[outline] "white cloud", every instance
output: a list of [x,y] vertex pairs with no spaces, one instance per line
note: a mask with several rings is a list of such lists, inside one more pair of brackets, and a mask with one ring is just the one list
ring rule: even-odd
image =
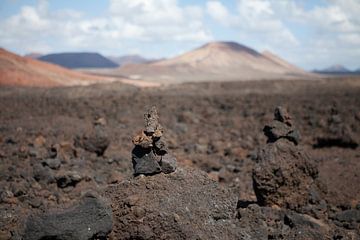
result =
[[356,0],[330,0],[323,5],[315,5],[314,7],[305,9],[300,2],[292,1],[260,0],[237,0],[237,9],[228,9],[222,2],[215,0],[207,1],[207,13],[216,21],[222,25],[238,33],[238,39],[245,40],[252,43],[259,49],[269,48],[287,59],[308,69],[339,63],[345,64],[354,68],[359,66],[358,59],[360,58],[359,51],[353,51],[360,48],[360,1]]
[[266,39],[267,42],[278,46],[282,46],[286,45],[290,46],[294,46],[298,44],[297,40],[295,37],[280,20],[273,11],[271,4],[267,1],[255,0],[250,1],[240,0],[237,3],[237,9],[232,13],[219,1],[211,1],[207,2],[207,13],[215,20],[225,26],[230,27],[238,31],[241,38],[250,39]]
[[210,1],[206,3],[207,12],[208,14],[217,21],[227,26],[232,25],[236,20],[236,18],[230,14],[228,10],[221,2],[217,1]]
[[[197,6],[189,6],[181,7],[176,0],[111,0],[109,7],[107,17],[86,18],[83,13],[69,9],[55,11],[49,12],[48,2],[44,0],[40,0],[37,6],[23,6],[19,12],[4,21],[0,22],[0,45],[7,47],[8,45],[17,46],[17,51],[24,51],[26,45],[33,44],[41,44],[44,39],[56,39],[57,45],[60,41],[64,45],[79,50],[88,48],[119,49],[121,44],[126,41],[184,41],[203,42],[212,39],[211,33],[205,27],[203,23],[203,10]],[[49,44],[55,47],[56,44]]]
[[[340,63],[353,68],[358,68],[359,64],[358,59],[360,58],[359,51],[355,51],[360,48],[360,1],[356,0],[343,0],[339,1],[331,0],[326,5],[320,6],[316,6],[311,9],[305,9],[294,2],[290,1],[278,1],[272,2],[277,14],[285,21],[290,19],[308,32],[306,37],[301,43],[299,48],[294,50],[293,58],[298,58],[299,63],[305,65],[310,69],[316,67],[326,67],[329,65]],[[304,60],[306,59],[300,55],[311,52],[314,57],[309,60]]]
[[121,27],[124,22],[128,22],[126,30],[129,33],[135,33],[134,36],[129,35],[129,37],[135,37],[140,40],[142,39],[147,41],[156,40],[195,41],[206,41],[211,39],[211,34],[207,31],[206,31],[202,21],[203,16],[202,9],[196,6],[192,6],[180,7],[176,0],[111,0],[110,3],[111,21],[118,23],[117,27]]

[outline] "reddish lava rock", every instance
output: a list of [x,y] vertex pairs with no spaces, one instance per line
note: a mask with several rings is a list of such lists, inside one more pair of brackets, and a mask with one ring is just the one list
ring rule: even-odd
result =
[[114,219],[114,224],[111,236],[114,239],[234,239],[236,226],[233,224],[236,208],[236,204],[237,200],[236,195],[221,187],[215,182],[208,178],[207,173],[197,170],[186,170],[181,168],[171,174],[166,174],[162,173],[151,176],[140,176],[130,180],[124,181],[117,185],[111,186],[106,190],[105,196],[111,199]]
[[[270,129],[268,124],[264,129],[264,132],[268,138],[268,144],[259,151],[257,157],[257,163],[253,171],[253,184],[255,193],[259,204],[267,206],[276,205],[287,208],[296,209],[305,205],[310,201],[310,190],[316,191],[316,180],[318,176],[318,170],[314,163],[304,151],[296,146],[297,140],[291,137],[291,133],[297,132],[288,120],[289,118],[287,113],[285,117],[279,117],[280,113],[285,111],[278,108],[275,111],[275,119],[271,125],[276,127]],[[276,134],[268,133],[276,130]]]

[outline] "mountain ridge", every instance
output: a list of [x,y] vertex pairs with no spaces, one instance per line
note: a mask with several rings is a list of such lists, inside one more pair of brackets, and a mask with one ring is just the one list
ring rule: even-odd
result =
[[141,64],[131,64],[107,71],[107,74],[114,76],[115,75],[123,76],[131,79],[155,81],[163,83],[199,82],[204,81],[233,81],[240,80],[283,79],[306,78],[316,75],[307,72],[289,63],[272,53],[262,54],[251,48],[235,42],[210,42],[183,54],[172,58],[158,61],[153,63]]
[[70,86],[77,85],[88,85],[94,83],[100,82],[104,79],[102,78],[77,72],[52,64],[33,59],[27,57],[23,57],[8,51],[0,47],[0,85],[13,86],[40,87]]
[[60,53],[55,53],[44,55],[38,58],[39,60],[59,65],[70,69],[81,68],[115,68],[119,66],[119,65],[110,60],[98,53],[94,52],[64,52]]

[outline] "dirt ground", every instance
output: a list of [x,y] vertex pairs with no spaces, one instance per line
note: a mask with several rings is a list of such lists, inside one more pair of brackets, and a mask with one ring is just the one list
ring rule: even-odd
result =
[[[88,190],[100,192],[107,187],[121,182],[132,177],[131,151],[133,147],[131,140],[143,127],[143,114],[147,108],[154,105],[158,109],[161,123],[165,130],[164,135],[169,148],[176,157],[180,167],[202,169],[211,178],[230,190],[243,202],[255,202],[256,198],[252,184],[252,171],[257,150],[267,142],[262,130],[265,124],[272,120],[275,107],[280,105],[288,109],[301,135],[300,146],[318,166],[320,179],[328,190],[324,198],[337,211],[359,208],[360,198],[360,87],[360,78],[343,78],[339,79],[295,81],[267,81],[185,84],[154,88],[139,88],[119,83],[66,88],[41,89],[35,88],[0,88],[0,230],[0,239],[16,239],[18,230],[23,223],[24,216],[32,212],[39,212],[54,207],[66,207],[79,200],[82,194]],[[102,130],[110,143],[103,155],[92,151],[77,143],[76,139],[88,139],[94,132],[94,124],[100,117],[103,123]],[[349,231],[355,231],[353,226]]]

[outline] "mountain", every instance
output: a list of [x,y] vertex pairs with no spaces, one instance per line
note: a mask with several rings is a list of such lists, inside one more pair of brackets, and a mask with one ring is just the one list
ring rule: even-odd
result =
[[86,85],[103,81],[103,78],[93,76],[77,72],[55,65],[29,58],[20,56],[0,48],[0,85],[17,86],[46,87],[81,85]]
[[37,59],[41,57],[42,55],[43,57],[43,54],[34,52],[30,53],[27,54],[23,56],[25,57],[35,59]]
[[121,66],[121,65],[132,64],[138,64],[151,62],[154,60],[147,59],[139,55],[124,55],[126,56],[116,57],[108,57],[110,60],[116,63]]
[[313,72],[322,73],[327,73],[331,74],[336,73],[334,74],[339,73],[349,73],[353,72],[351,71],[342,65],[338,64],[336,65],[334,65],[329,67],[322,70],[316,70]]
[[122,76],[132,79],[137,79],[146,80],[164,83],[185,82],[210,81],[224,81],[274,79],[281,79],[308,78],[313,75],[288,63],[279,57],[269,52],[262,54],[248,47],[234,42],[211,42],[194,50],[173,58],[145,64],[129,64],[116,69],[109,70],[106,74]]
[[72,69],[77,68],[114,68],[119,66],[117,64],[101,55],[97,53],[78,52],[80,53],[62,53],[50,54],[42,56],[37,59],[62,66],[68,68]]

